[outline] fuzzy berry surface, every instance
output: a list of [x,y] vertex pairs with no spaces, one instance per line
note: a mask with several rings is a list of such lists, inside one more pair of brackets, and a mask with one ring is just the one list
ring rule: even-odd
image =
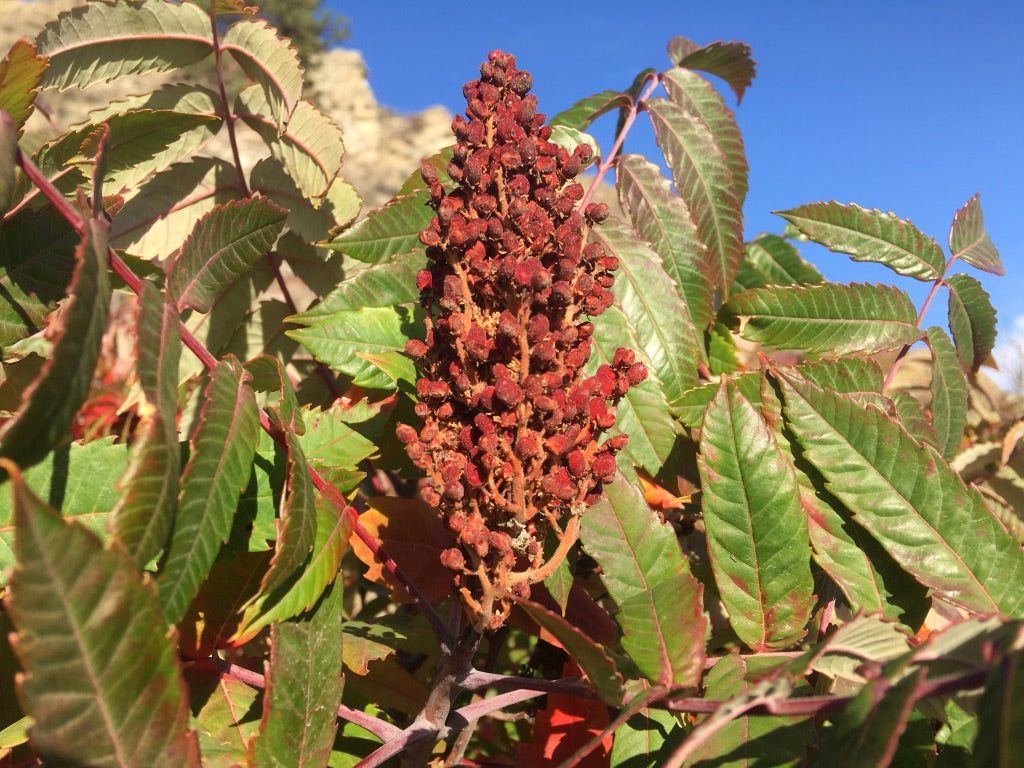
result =
[[[478,631],[502,626],[515,600],[529,597],[530,587],[550,575],[577,539],[581,512],[597,500],[616,472],[616,455],[629,439],[624,435],[605,436],[615,423],[615,402],[647,376],[632,350],[618,349],[613,361],[589,377],[583,372],[592,352],[593,319],[610,307],[617,260],[588,238],[589,230],[608,216],[608,206],[594,203],[579,211],[585,189],[573,180],[592,159],[591,147],[582,144],[571,153],[551,140],[551,129],[538,111],[530,74],[517,68],[514,56],[495,50],[480,67],[481,76],[465,84],[466,112],[453,120],[454,152],[446,171],[455,184],[449,191],[443,188],[436,168],[425,162],[421,171],[436,215],[420,236],[430,265],[416,276],[427,325],[426,341],[411,340],[406,349],[418,365],[416,413],[423,425],[400,424],[396,431],[414,464],[426,474],[421,496],[438,510],[459,544],[441,553],[441,564],[452,572],[453,593],[461,599]],[[546,556],[544,541],[558,543]]]

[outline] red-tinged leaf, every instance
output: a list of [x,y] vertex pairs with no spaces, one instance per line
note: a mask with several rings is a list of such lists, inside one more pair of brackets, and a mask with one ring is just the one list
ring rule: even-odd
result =
[[742,137],[732,111],[727,108],[722,97],[707,79],[686,68],[674,68],[662,74],[662,83],[672,101],[686,110],[698,116],[711,131],[732,172],[735,189],[741,208],[749,188],[748,179],[749,168],[746,159]]
[[555,115],[550,119],[549,124],[553,126],[560,125],[583,131],[600,116],[617,109],[629,109],[632,105],[632,100],[627,93],[611,90],[605,90],[576,102],[573,106]]
[[880,285],[826,283],[814,286],[774,286],[746,291],[733,297],[720,311],[720,316],[733,327],[740,327],[739,317],[747,318],[740,331],[742,338],[782,349],[803,350],[813,354],[844,355],[859,352],[870,354],[912,343],[922,336],[916,325],[917,313],[907,294],[894,286]]
[[981,270],[1001,276],[1005,274],[1005,268],[1002,263],[999,254],[984,227],[984,219],[980,204],[980,195],[976,194],[955,214],[949,237],[950,250],[953,256]]
[[788,241],[774,234],[763,234],[746,244],[745,255],[737,280],[738,286],[742,289],[761,288],[770,285],[814,285],[824,282],[824,278],[816,268],[801,257],[796,249]]
[[1005,657],[1000,664],[993,669],[987,681],[978,708],[978,732],[973,744],[971,767],[998,766],[1005,768],[1014,765],[1024,751],[1024,672],[1022,668],[1022,655],[1019,650]]
[[900,219],[891,213],[884,213],[876,209],[869,210],[853,204],[845,205],[835,202],[811,203],[791,210],[774,212],[799,229],[802,234],[833,251],[849,254],[853,260],[875,262],[887,266],[900,274],[924,281],[933,281],[945,273],[945,258],[941,248],[934,240],[921,232],[908,220]]
[[672,528],[663,522],[647,504],[639,488],[620,477],[606,488],[605,496],[585,512],[581,526],[581,538],[585,551],[598,562],[602,581],[619,608],[616,618],[623,630],[623,647],[646,677],[654,683],[685,687],[698,685],[703,668],[706,619],[702,611],[703,587],[691,574]]
[[689,69],[701,70],[717,76],[726,81],[737,97],[737,103],[741,102],[746,89],[750,86],[756,75],[756,63],[752,58],[751,48],[746,43],[734,42],[714,42],[704,46],[699,46],[684,37],[673,37],[668,44],[669,57],[675,65]]
[[43,87],[56,87],[63,91],[72,86],[86,87],[126,75],[162,71],[193,64],[212,52],[210,20],[205,10],[192,3],[169,3],[162,0],[140,0],[130,3],[89,3],[61,13],[56,20],[47,24],[36,40],[39,54],[49,57],[49,66],[43,81]]
[[195,718],[204,768],[236,768],[245,764],[249,742],[257,732],[260,720],[260,699],[262,692],[230,676],[221,673],[211,664],[191,664],[185,671],[185,680],[189,689],[192,712]]
[[258,592],[260,584],[268,569],[272,552],[240,552],[228,559],[219,560],[211,567],[209,575],[184,617],[177,625],[179,633],[178,648],[183,657],[193,659],[207,659],[215,650],[232,646],[230,640],[239,627],[243,608]]
[[321,496],[316,503],[317,520],[316,536],[310,557],[298,578],[277,593],[269,595],[263,594],[248,604],[231,641],[235,645],[241,645],[251,639],[261,630],[274,622],[283,621],[311,609],[327,587],[335,580],[351,533],[351,517],[344,512],[343,499],[332,499]]
[[326,591],[310,614],[272,625],[270,633],[271,653],[267,673],[263,713],[259,734],[250,746],[251,766],[255,768],[269,768],[293,766],[326,766],[330,757],[337,728],[337,713],[342,693],[342,634],[343,592],[341,580],[337,579]]
[[218,295],[268,251],[284,227],[287,211],[263,198],[250,199],[230,202],[213,210],[198,221],[169,272],[168,285],[170,293],[176,298],[179,311],[189,308],[202,312],[210,311]]
[[712,321],[714,313],[714,289],[706,247],[701,241],[686,204],[673,190],[670,181],[662,175],[658,167],[641,156],[629,154],[621,156],[617,164],[617,184],[620,200],[628,215],[637,234],[648,242],[661,259],[665,270],[675,282],[678,290],[685,302],[684,324],[689,320],[699,331],[703,331]]
[[[451,593],[451,573],[440,565],[440,552],[455,545],[453,537],[441,520],[436,509],[417,499],[405,499],[394,497],[376,497],[369,502],[369,508],[358,517],[362,525],[381,545],[384,551],[406,574],[428,599],[439,599]],[[361,539],[353,535],[350,540],[353,552],[367,567],[366,578],[390,588],[393,599],[403,602],[413,602],[406,590]]]
[[931,421],[938,438],[937,446],[944,459],[950,460],[959,450],[967,424],[968,395],[967,390],[967,381],[953,344],[943,329],[939,327],[932,327],[927,330],[927,337],[933,358],[933,375],[931,385]]
[[[608,728],[610,720],[607,706],[600,702],[562,694],[548,694],[546,708],[537,713],[534,722],[532,742],[518,745],[517,756],[523,765],[559,765]],[[613,736],[609,733],[604,737],[596,748],[580,760],[571,764],[577,768],[608,768]],[[567,662],[563,670],[564,675],[578,674],[579,670],[575,662]]]
[[995,343],[996,333],[996,312],[991,303],[988,293],[984,291],[979,281],[973,277],[965,274],[958,274],[948,278],[945,282],[949,290],[948,305],[948,318],[950,328],[960,361],[964,367],[975,374],[991,353]]
[[698,463],[701,478],[702,504],[712,571],[731,624],[739,638],[755,651],[784,648],[803,638],[813,605],[813,580],[810,569],[810,550],[806,519],[802,509],[796,476],[770,429],[755,408],[728,379],[724,379],[703,420]]
[[429,225],[435,211],[427,206],[429,195],[425,190],[414,193],[397,196],[383,206],[372,211],[364,218],[333,240],[322,245],[327,248],[342,252],[357,260],[372,264],[377,264],[387,259],[422,248],[418,234]]
[[594,239],[604,247],[605,253],[619,259],[619,271],[616,282],[615,299],[634,330],[641,349],[645,352],[651,364],[648,370],[656,375],[670,408],[674,407],[684,392],[698,383],[697,364],[703,352],[703,344],[697,328],[689,320],[687,306],[678,293],[672,280],[665,271],[658,255],[639,239],[621,222],[611,218],[593,232]]
[[777,372],[782,393],[787,427],[793,432],[806,457],[824,477],[831,493],[849,509],[858,523],[871,533],[904,569],[941,598],[972,611],[1018,616],[1024,611],[1024,555],[1016,541],[990,513],[977,489],[969,488],[929,445],[920,445],[882,411]]
[[921,667],[895,683],[885,676],[868,681],[840,715],[832,718],[834,727],[825,730],[821,753],[818,758],[822,765],[841,765],[853,768],[874,768],[891,765],[908,720],[920,693],[926,670]]
[[234,359],[218,363],[204,394],[205,402],[198,427],[192,441],[192,451],[182,479],[181,497],[173,533],[157,580],[163,609],[169,623],[177,623],[184,615],[206,577],[231,529],[232,520],[242,491],[248,483],[259,435],[259,420],[254,394],[246,383],[247,376]]
[[18,171],[17,167],[18,139],[17,131],[14,121],[6,111],[0,108],[0,215],[6,214],[13,203]]
[[664,154],[680,195],[689,208],[702,243],[707,247],[707,256],[715,287],[726,297],[736,277],[743,256],[742,217],[735,181],[724,152],[718,145],[716,137],[700,118],[668,100],[655,99],[647,103],[657,140]]
[[118,485],[122,493],[112,516],[111,529],[141,568],[162,550],[169,538],[177,508],[181,457],[176,424],[178,412],[177,387],[181,343],[178,313],[151,282],[145,281],[141,298],[137,331],[137,369],[145,406],[140,408],[141,420],[132,443],[130,465]]
[[50,359],[44,363],[39,377],[26,392],[23,404],[13,419],[6,424],[0,442],[0,455],[24,467],[37,463],[66,437],[74,415],[89,394],[107,321],[111,292],[107,267],[107,226],[105,221],[89,220],[86,232],[75,254],[77,264],[68,291],[71,300],[50,328],[55,339]]
[[261,19],[245,19],[232,25],[220,40],[222,49],[230,53],[249,77],[259,83],[271,108],[271,114],[279,125],[284,123],[290,116],[302,95],[303,85],[303,70],[297,53],[290,41],[279,36],[278,32]]
[[11,48],[0,63],[0,110],[6,111],[12,119],[19,137],[23,131],[26,122],[34,109],[35,97],[48,65],[46,57],[38,54],[34,45],[28,38],[20,38]]
[[145,581],[131,560],[119,548],[106,549],[93,534],[63,519],[28,490],[14,464],[7,463],[15,500],[16,549],[18,560],[10,586],[7,608],[18,631],[15,648],[26,674],[21,683],[23,699],[34,722],[30,734],[34,748],[47,763],[146,766],[200,766],[196,736],[189,728],[188,702],[174,649],[151,582]]
[[528,601],[517,601],[518,606],[562,647],[578,665],[604,703],[617,707],[622,703],[625,692],[623,687],[624,681],[614,661],[607,653],[603,646],[595,642],[560,615],[536,603]]
[[268,405],[288,431],[300,436],[304,433],[305,429],[296,396],[288,375],[279,358],[264,354],[247,361],[244,366],[251,377],[250,386],[257,393],[270,393]]

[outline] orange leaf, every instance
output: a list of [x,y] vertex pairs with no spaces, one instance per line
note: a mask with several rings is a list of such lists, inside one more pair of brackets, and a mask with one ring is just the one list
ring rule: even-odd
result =
[[[442,551],[455,545],[455,540],[439,518],[436,509],[420,500],[394,497],[377,497],[369,501],[370,508],[359,516],[360,523],[381,545],[383,550],[430,600],[446,597],[451,593],[451,573],[441,565],[439,559]],[[396,578],[354,533],[349,540],[354,553],[367,567],[366,578],[391,588],[394,600],[409,603],[412,599]]]

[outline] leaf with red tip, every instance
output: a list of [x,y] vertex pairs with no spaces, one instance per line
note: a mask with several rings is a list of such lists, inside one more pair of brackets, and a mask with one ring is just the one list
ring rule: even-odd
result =
[[22,38],[13,45],[0,63],[0,108],[10,115],[17,129],[18,137],[22,134],[26,122],[34,109],[35,97],[48,65],[46,57],[38,54],[33,43],[26,38]]
[[176,299],[179,311],[189,308],[202,312],[209,312],[219,294],[248,269],[261,257],[267,253],[284,227],[287,212],[265,198],[250,198],[245,200],[232,201],[215,209],[199,220],[170,269],[168,284],[169,291]]
[[73,417],[89,394],[104,332],[107,326],[111,292],[107,267],[107,225],[105,221],[89,220],[86,232],[75,254],[77,264],[68,291],[71,300],[51,326],[55,339],[51,358],[44,364],[39,377],[26,393],[25,401],[13,419],[6,424],[0,443],[0,456],[11,459],[23,467],[37,463],[67,436]]
[[29,492],[14,464],[6,464],[15,501],[16,550],[18,558],[7,604],[18,633],[15,648],[27,674],[21,683],[25,704],[34,721],[30,733],[34,747],[47,763],[85,765],[188,766],[198,768],[200,761],[195,733],[189,730],[189,710],[180,668],[153,585],[144,579],[130,559],[118,548],[105,549],[97,537],[75,524],[68,522]]
[[684,37],[674,37],[668,44],[669,57],[676,66],[708,72],[721,78],[727,82],[737,97],[737,103],[741,102],[746,90],[756,76],[756,63],[752,57],[752,50],[748,44],[737,42],[714,42],[704,46],[699,46]]
[[638,488],[620,476],[606,488],[605,496],[587,510],[582,519],[581,537],[585,551],[599,563],[602,582],[620,609],[616,618],[623,631],[623,647],[646,677],[653,683],[681,687],[697,686],[703,671],[705,629],[707,621],[702,610],[703,587],[692,575],[671,526],[665,524],[649,506]]
[[950,250],[953,256],[981,270],[1001,276],[1005,274],[1005,268],[1002,263],[999,254],[984,227],[984,219],[980,204],[980,194],[976,194],[955,214],[949,237]]

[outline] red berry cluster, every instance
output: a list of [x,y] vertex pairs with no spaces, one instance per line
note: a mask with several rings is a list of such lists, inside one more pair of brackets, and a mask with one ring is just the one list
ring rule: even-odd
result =
[[[419,430],[404,424],[396,430],[411,459],[428,477],[421,495],[438,509],[460,544],[440,556],[478,629],[499,627],[515,599],[528,597],[531,586],[551,573],[577,538],[580,513],[601,496],[601,484],[613,480],[617,452],[628,442],[625,434],[599,440],[615,423],[614,403],[648,373],[631,350],[621,349],[591,377],[582,372],[591,355],[593,326],[587,318],[599,315],[613,303],[610,290],[619,261],[587,238],[590,227],[608,217],[606,204],[589,204],[581,214],[582,185],[570,181],[591,161],[591,147],[581,144],[572,154],[551,141],[551,129],[538,111],[530,74],[516,68],[514,56],[495,50],[481,66],[481,77],[464,85],[468,109],[452,123],[457,142],[447,172],[456,185],[447,193],[435,168],[426,162],[421,170],[437,215],[420,235],[430,264],[416,277],[426,315],[427,341],[410,341],[405,349],[419,365],[416,412],[425,422]],[[551,536],[559,543],[554,554],[544,552],[544,542]]]

